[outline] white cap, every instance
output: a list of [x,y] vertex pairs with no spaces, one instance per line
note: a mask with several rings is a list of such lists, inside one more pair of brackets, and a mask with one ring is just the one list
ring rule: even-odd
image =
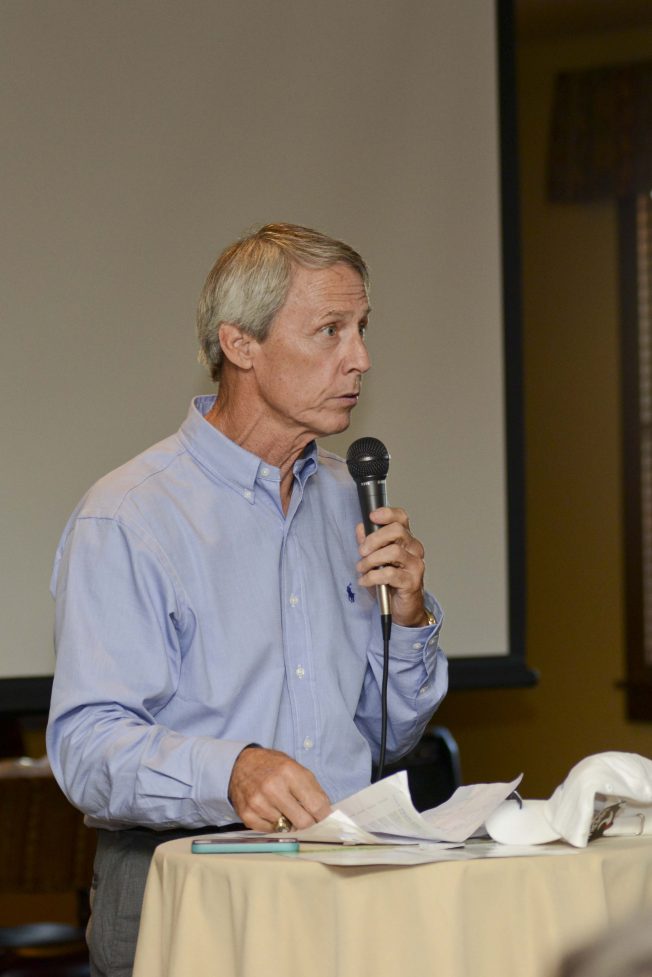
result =
[[561,839],[577,847],[584,847],[595,834],[652,834],[652,761],[635,754],[608,752],[585,758],[572,768],[564,782],[555,790],[549,800],[524,800],[510,799],[502,803],[488,818],[485,826],[493,840],[507,844],[539,844]]
[[535,845],[557,840],[561,837],[547,819],[544,812],[547,800],[523,800],[511,798],[504,801],[487,819],[484,826],[493,840],[504,844],[523,845]]

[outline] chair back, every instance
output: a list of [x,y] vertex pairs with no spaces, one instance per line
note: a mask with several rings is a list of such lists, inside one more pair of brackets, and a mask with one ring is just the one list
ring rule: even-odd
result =
[[418,811],[427,810],[446,801],[462,783],[461,765],[458,746],[450,730],[442,726],[433,726],[425,732],[421,740],[414,749],[400,760],[385,767],[384,776],[406,769],[413,804]]

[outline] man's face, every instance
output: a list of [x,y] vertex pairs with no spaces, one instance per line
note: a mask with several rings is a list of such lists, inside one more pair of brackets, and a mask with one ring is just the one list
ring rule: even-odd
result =
[[357,272],[347,264],[340,262],[328,268],[319,270],[296,267],[286,301],[274,318],[267,339],[255,349],[254,368],[259,392],[271,421],[291,435],[325,436],[345,430],[349,426],[351,412],[358,400],[362,376],[369,368],[370,363],[364,339],[369,311],[368,300],[362,280]]

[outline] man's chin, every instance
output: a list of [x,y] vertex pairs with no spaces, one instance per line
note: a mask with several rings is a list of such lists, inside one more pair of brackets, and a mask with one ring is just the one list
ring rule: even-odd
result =
[[328,424],[324,424],[321,432],[317,437],[325,437],[338,434],[344,432],[349,428],[351,421],[351,413],[350,410],[338,417],[333,418]]

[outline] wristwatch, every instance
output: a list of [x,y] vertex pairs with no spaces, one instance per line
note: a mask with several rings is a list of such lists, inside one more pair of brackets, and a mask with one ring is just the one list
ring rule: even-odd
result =
[[436,619],[434,615],[428,608],[424,608],[427,619],[428,617],[427,626],[433,626],[437,623]]

